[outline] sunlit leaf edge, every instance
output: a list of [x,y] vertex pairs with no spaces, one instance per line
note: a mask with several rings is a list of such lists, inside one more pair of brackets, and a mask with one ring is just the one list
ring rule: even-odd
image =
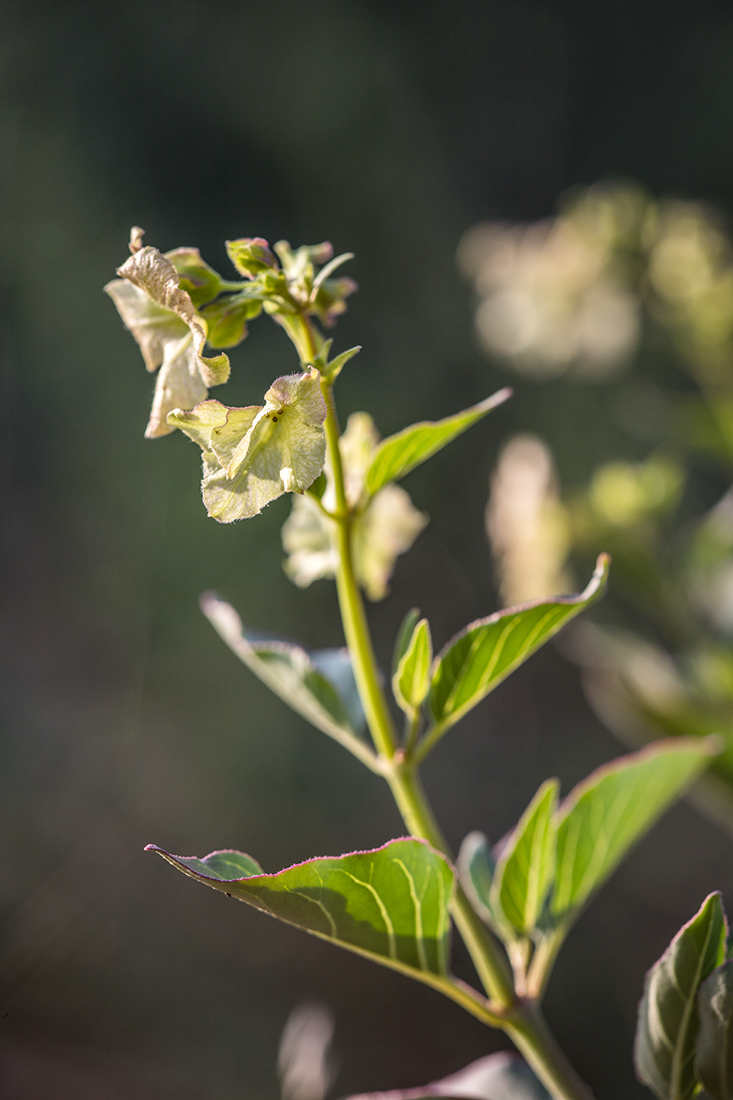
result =
[[203,857],[188,857],[178,856],[155,844],[147,844],[143,850],[155,852],[183,874],[228,896],[233,897],[227,886],[253,879],[275,879],[287,872],[310,866],[317,863],[343,859],[350,856],[375,855],[403,842],[418,844],[435,856],[450,870],[452,882],[450,890],[445,899],[446,915],[445,974],[439,974],[429,970],[418,969],[386,955],[378,954],[297,923],[272,912],[252,899],[239,899],[257,910],[326,942],[343,948],[438,989],[442,988],[449,976],[450,946],[452,925],[448,914],[450,904],[456,890],[457,878],[455,869],[445,855],[421,838],[402,836],[390,840],[374,849],[359,849],[336,856],[319,856],[293,864],[277,872],[248,875],[239,878],[227,879],[203,874],[188,867],[186,861],[202,863],[216,855],[236,854],[257,863],[252,857],[235,849],[218,849]]

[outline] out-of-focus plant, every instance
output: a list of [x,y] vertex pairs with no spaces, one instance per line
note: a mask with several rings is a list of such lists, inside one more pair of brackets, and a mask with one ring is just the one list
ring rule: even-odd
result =
[[[253,517],[275,499],[291,493],[294,506],[283,533],[289,575],[299,585],[334,576],[347,647],[315,652],[244,630],[235,609],[214,595],[203,597],[202,607],[217,632],[254,674],[291,707],[347,749],[390,788],[410,836],[389,840],[377,849],[315,859],[269,874],[249,854],[225,848],[202,858],[178,856],[151,846],[188,877],[439,990],[485,1024],[506,1031],[527,1061],[496,1056],[412,1094],[470,1096],[485,1100],[589,1100],[590,1092],[560,1051],[541,1015],[541,998],[563,941],[583,909],[630,848],[703,770],[718,746],[708,738],[674,739],[601,766],[561,800],[557,779],[544,782],[513,830],[493,849],[480,833],[469,834],[454,860],[420,781],[420,763],[451,728],[532,654],[603,593],[609,558],[601,554],[586,590],[575,596],[547,596],[554,581],[537,557],[537,545],[553,542],[558,567],[568,538],[545,452],[525,440],[505,453],[535,486],[538,523],[498,502],[490,517],[495,536],[511,521],[525,542],[525,569],[538,569],[533,601],[473,621],[434,656],[430,625],[416,610],[408,611],[395,644],[391,683],[377,667],[362,595],[381,599],[398,555],[407,551],[426,521],[397,482],[510,396],[507,390],[441,420],[417,423],[382,441],[367,413],[356,414],[340,434],[333,385],[358,348],[331,357],[332,343],[322,333],[341,313],[356,284],[333,273],[350,255],[333,258],[330,244],[298,248],[250,237],[228,242],[228,252],[241,280],[224,280],[190,247],[166,253],[142,245],[142,230],[134,229],[127,261],[107,289],[141,348],[147,367],[158,372],[149,436],[180,429],[203,451],[202,496],[209,515],[221,523]],[[261,404],[233,408],[208,397],[208,388],[226,382],[230,367],[226,354],[204,355],[205,343],[230,348],[246,337],[247,323],[264,311],[282,327],[296,351],[295,371],[273,381]],[[313,1011],[291,1023],[279,1060],[285,1095],[316,1100],[327,1086],[329,1022]],[[461,935],[475,967],[478,989],[454,977],[450,963],[452,927]],[[519,591],[519,573],[506,565],[512,593]],[[503,562],[510,562],[510,540],[502,544]],[[511,496],[511,478],[504,476],[502,492]]]
[[[586,248],[603,248],[604,263],[586,269],[585,296],[612,271],[639,323],[634,342],[624,345],[627,367],[641,364],[650,345],[670,362],[667,386],[657,380],[656,396],[667,411],[662,431],[647,459],[637,462],[610,461],[593,472],[586,490],[558,499],[551,472],[519,484],[520,443],[510,443],[504,452],[492,488],[487,530],[497,556],[502,592],[511,601],[532,597],[537,570],[528,557],[529,529],[533,529],[531,561],[543,560],[554,591],[563,588],[562,570],[569,568],[556,534],[562,529],[567,552],[577,560],[601,545],[612,553],[615,563],[612,597],[617,603],[616,627],[585,624],[576,630],[572,652],[585,667],[587,692],[605,722],[623,737],[639,743],[659,736],[721,734],[726,745],[705,781],[700,806],[733,831],[733,491],[728,488],[733,467],[733,248],[716,214],[695,203],[655,202],[635,188],[598,186],[574,198],[555,221],[536,227],[495,231],[513,234],[536,264],[550,263],[549,241],[555,255],[576,248],[579,234]],[[494,353],[503,349],[487,337],[480,318],[488,300],[501,309],[495,286],[480,273],[501,267],[504,247],[486,226],[469,233],[461,251],[463,266],[475,273],[479,292],[490,296],[479,306],[477,324]],[[582,311],[576,283],[572,295],[565,275],[570,263],[558,262],[556,288],[534,282],[531,308],[539,315],[564,294],[568,348]],[[713,471],[722,495],[711,508],[694,476],[701,469]],[[539,360],[510,356],[508,362],[541,375]],[[557,370],[580,370],[577,358],[554,359]],[[527,513],[522,531],[510,521],[510,514]],[[508,504],[507,484],[516,484],[516,493]],[[551,471],[552,459],[546,451],[545,466]]]

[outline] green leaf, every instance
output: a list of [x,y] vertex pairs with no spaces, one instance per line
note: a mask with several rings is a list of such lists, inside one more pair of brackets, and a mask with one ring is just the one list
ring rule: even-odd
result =
[[165,253],[165,258],[172,263],[179,275],[179,287],[188,293],[194,306],[198,309],[202,305],[213,300],[222,291],[222,281],[218,273],[203,260],[197,248],[182,247]]
[[660,1100],[687,1100],[698,1090],[694,1069],[695,1042],[698,1025],[696,1001],[700,983],[724,960],[726,923],[719,892],[708,897],[699,911],[676,935],[663,955],[648,973],[643,996],[640,1004],[634,1051],[636,1071],[641,1081],[650,1087]]
[[491,887],[496,869],[496,862],[485,835],[477,830],[467,835],[461,845],[457,861],[457,870],[461,884],[473,907],[479,916],[499,934],[504,930],[505,926],[500,913],[495,913],[492,907]]
[[431,1100],[436,1097],[442,1097],[448,1100],[550,1100],[550,1095],[523,1059],[509,1051],[500,1051],[477,1060],[456,1073],[421,1088],[401,1089],[349,1097],[348,1100]]
[[310,371],[277,379],[266,393],[264,406],[230,408],[215,401],[205,401],[191,410],[176,410],[168,416],[168,424],[185,432],[203,451],[202,495],[209,515],[223,524],[255,516],[270,502],[287,492],[303,493],[320,474],[324,466],[326,445],[323,425],[326,415],[326,407],[321,393],[319,372]]
[[392,669],[393,675],[396,671],[399,663],[407,649],[413,634],[415,626],[420,618],[420,611],[416,608],[412,608],[406,615],[400,627],[395,644],[393,656]]
[[509,389],[502,389],[479,404],[436,422],[429,421],[417,423],[382,441],[373,456],[366,480],[367,490],[372,495],[389,482],[401,478],[440,450],[490,411],[508,399],[513,391]]
[[437,729],[425,734],[431,746],[439,735],[456,722],[565,625],[598,598],[604,590],[610,559],[603,553],[599,558],[592,578],[586,589],[578,596],[558,597],[504,610],[472,623],[452,639],[436,658],[432,673],[429,702]]
[[427,619],[421,619],[415,626],[406,650],[400,659],[392,680],[394,696],[400,707],[406,714],[411,715],[420,707],[426,696],[429,688],[429,675],[432,658],[432,644],[429,626]]
[[699,1018],[699,1029],[696,1044],[695,1068],[699,1079],[711,1100],[733,1100],[733,961],[728,961],[711,973],[703,982],[698,993],[697,1006]]
[[591,895],[607,879],[631,846],[641,838],[668,807],[693,781],[719,750],[717,739],[688,738],[659,742],[636,753],[625,756],[599,768],[577,786],[562,803],[558,817],[556,885],[551,900],[551,911],[556,924],[568,924]]
[[304,930],[414,977],[443,977],[447,974],[450,928],[448,909],[454,885],[454,874],[446,859],[423,841],[414,839],[397,839],[373,851],[357,852],[333,858],[316,858],[274,874],[263,874],[249,857],[237,852],[218,852],[202,859],[175,856],[153,845],[148,846],[188,876],[250,904]]
[[227,348],[237,346],[247,336],[247,321],[256,318],[262,310],[262,301],[245,290],[239,293],[223,296],[201,308],[198,313],[206,321],[208,342],[215,348]]
[[348,651],[344,649],[309,652],[296,645],[281,641],[258,639],[244,631],[239,615],[233,607],[213,594],[209,593],[201,597],[201,608],[221,638],[254,674],[289,706],[313,725],[352,751],[371,768],[375,770],[375,758],[367,744],[359,739],[366,724],[355,681]]
[[535,929],[555,874],[557,824],[555,820],[559,782],[552,779],[543,783],[504,846],[497,862],[491,890],[491,911],[503,914],[513,930],[521,935],[530,935]]
[[225,242],[227,253],[232,263],[239,273],[251,278],[265,271],[277,269],[278,265],[276,257],[270,249],[267,241],[262,238],[244,238]]

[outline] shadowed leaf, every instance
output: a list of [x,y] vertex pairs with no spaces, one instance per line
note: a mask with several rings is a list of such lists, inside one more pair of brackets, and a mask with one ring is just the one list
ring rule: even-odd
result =
[[434,1097],[441,1097],[447,1100],[550,1100],[550,1095],[525,1062],[518,1055],[505,1051],[501,1051],[475,1061],[456,1073],[421,1088],[403,1089],[352,1096],[347,1100],[429,1100]]
[[711,1100],[733,1100],[733,961],[728,961],[711,973],[704,981],[699,989],[697,1004],[699,1019],[699,1030],[696,1043],[695,1067],[698,1077]]
[[[294,710],[316,727],[354,751],[354,741],[365,728],[365,720],[355,682],[350,658],[346,649],[308,652],[299,646],[282,641],[257,639],[244,631],[240,617],[233,607],[213,594],[205,594],[201,600],[201,608],[219,635],[256,676]],[[360,742],[366,762],[373,768],[373,755],[365,742]]]
[[660,1100],[689,1100],[698,1088],[694,1068],[695,1042],[698,1025],[696,1001],[700,984],[723,960],[725,948],[726,923],[719,892],[708,897],[699,911],[676,935],[663,955],[648,973],[643,997],[640,1004],[635,1043],[635,1067],[640,1080],[650,1088]]

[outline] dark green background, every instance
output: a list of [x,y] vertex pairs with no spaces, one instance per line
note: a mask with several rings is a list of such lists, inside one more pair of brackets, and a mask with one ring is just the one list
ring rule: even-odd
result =
[[[1,4],[0,201],[0,355],[2,362],[2,739],[0,743],[0,1084],[4,1100],[256,1100],[275,1097],[278,1034],[292,1007],[307,997],[325,1001],[336,1013],[340,1074],[333,1094],[422,1083],[506,1043],[437,995],[195,886],[141,848],[151,840],[183,855],[240,846],[271,871],[307,857],[379,844],[403,830],[383,788],[341,750],[286,711],[223,647],[197,610],[198,593],[212,587],[236,603],[248,625],[318,646],[340,642],[333,587],[322,582],[302,594],[282,574],[279,532],[288,501],[233,529],[207,521],[198,496],[198,452],[183,437],[143,440],[152,380],[101,287],[124,258],[130,224],[140,224],[161,249],[193,244],[226,273],[224,238],[254,234],[311,243],[327,238],[358,255],[348,270],[362,286],[336,332],[336,349],[365,345],[338,385],[341,413],[367,407],[385,434],[419,417],[445,415],[512,380],[479,352],[472,334],[470,292],[455,273],[455,247],[464,229],[482,218],[533,219],[550,214],[564,189],[605,177],[635,178],[657,194],[682,194],[733,209],[733,8],[711,0],[515,0],[271,2],[132,0],[126,4],[17,2]],[[644,971],[712,888],[731,889],[732,844],[683,805],[665,819],[591,907],[562,954],[548,1000],[548,1014],[569,1054],[601,1100],[649,1096],[632,1078],[631,1039]],[[481,517],[497,446],[514,429],[539,431],[554,448],[565,484],[581,482],[604,457],[644,453],[614,414],[619,385],[519,384],[516,399],[410,478],[406,486],[432,522],[395,575],[392,598],[372,611],[377,647],[385,665],[401,615],[416,602],[429,615],[437,643],[497,603]],[[559,773],[565,788],[620,750],[589,712],[572,668],[552,649],[541,654],[448,737],[428,765],[426,780],[453,844],[477,826],[496,839],[513,823],[543,777]],[[285,338],[264,318],[233,356],[233,382],[215,395],[232,404],[258,402],[272,379],[295,365]]]

